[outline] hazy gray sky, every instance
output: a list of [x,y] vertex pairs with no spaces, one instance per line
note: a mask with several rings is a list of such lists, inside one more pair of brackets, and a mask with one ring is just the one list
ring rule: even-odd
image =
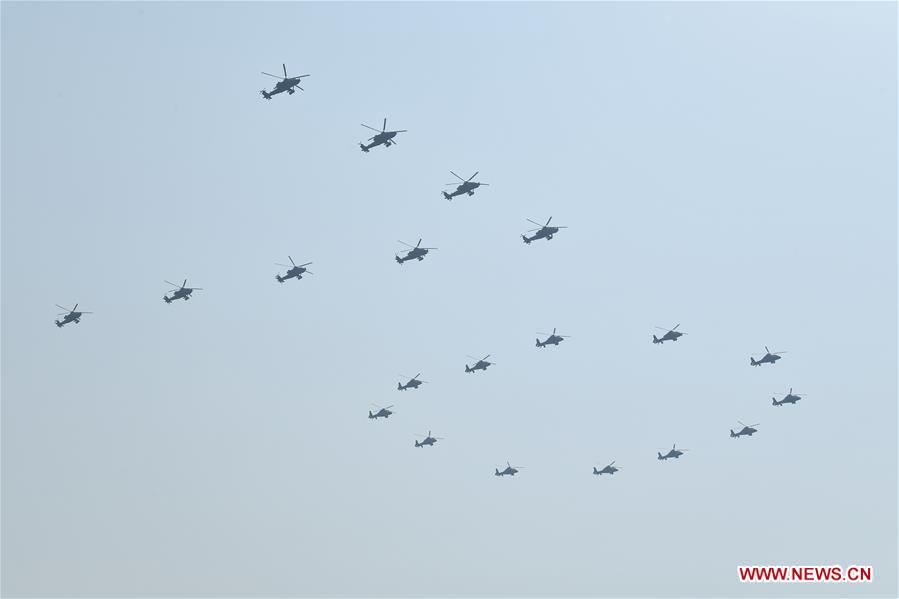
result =
[[[896,596],[897,481],[896,4],[892,3],[446,4],[2,3],[2,591],[5,596],[565,595],[626,596]],[[741,564],[872,564],[871,585],[740,585],[736,575]],[[283,61],[292,74],[312,73],[302,94],[261,99]],[[384,116],[404,133],[396,146],[362,154],[357,145]],[[452,170],[492,185],[447,203],[440,194]],[[518,235],[549,216],[569,228],[551,241],[525,246]],[[423,262],[396,265],[397,239],[416,242],[440,248]],[[278,285],[273,277],[288,255],[313,265],[314,276]],[[202,290],[189,302],[163,304],[164,282],[186,278]],[[95,312],[61,331],[54,326],[55,303]],[[652,345],[653,327],[679,324],[689,334],[676,344]],[[557,348],[535,349],[535,332],[556,328],[572,337]],[[788,352],[775,367],[750,368],[749,357],[765,347]],[[492,353],[497,363],[485,373],[465,375],[466,354]],[[772,408],[771,396],[791,388],[808,396],[796,406]],[[397,393],[398,373],[431,381],[416,392]],[[691,450],[679,461],[659,462],[655,453],[676,443]],[[433,448],[415,449],[413,433],[431,431],[446,439]],[[729,439],[737,420],[761,425],[752,439]],[[370,402],[397,407],[389,421],[366,419]],[[495,478],[492,469],[508,460],[525,468],[515,478]],[[593,477],[590,469],[615,460],[623,469],[613,477]]]

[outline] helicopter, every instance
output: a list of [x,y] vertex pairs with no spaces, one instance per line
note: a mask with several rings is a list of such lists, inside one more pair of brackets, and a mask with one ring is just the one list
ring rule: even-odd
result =
[[755,428],[759,424],[747,425],[739,421],[737,422],[743,427],[740,431],[736,433],[731,429],[730,432],[730,438],[737,438],[741,436],[750,436],[759,431]]
[[685,449],[679,450],[675,449],[675,445],[673,445],[671,450],[663,456],[659,451],[657,459],[662,460],[666,460],[672,458],[676,459],[680,457],[684,452],[689,451]]
[[[677,341],[679,337],[680,337],[686,334],[675,330],[681,325],[677,324],[673,328],[669,330],[660,338],[653,334],[653,344],[661,344],[667,341]],[[655,328],[662,330],[666,330],[666,329],[659,327]]]
[[173,293],[172,297],[164,296],[164,301],[168,304],[172,303],[175,300],[180,299],[189,300],[192,293],[197,290],[202,290],[202,288],[192,288],[186,287],[186,278],[180,286],[165,280],[164,282],[176,288],[169,291]]
[[303,89],[299,84],[302,78],[310,76],[309,74],[293,77],[287,77],[286,64],[282,63],[284,74],[283,80],[280,76],[264,72],[261,73],[280,80],[272,91],[261,90],[261,94],[266,100],[270,100],[275,95],[286,91],[290,96],[296,92],[294,88]]
[[395,412],[389,410],[394,406],[392,405],[383,408],[375,404],[371,404],[379,409],[374,415],[370,409],[367,415],[369,419],[387,418]]
[[506,475],[513,476],[523,467],[512,467],[507,460],[507,467],[503,471],[499,471],[498,467],[495,468],[495,476],[501,477]]
[[796,404],[804,396],[799,394],[794,394],[791,387],[789,392],[782,400],[778,401],[772,396],[772,405],[776,406],[780,406],[786,404]]
[[291,262],[291,266],[284,264],[277,263],[275,264],[289,269],[284,276],[276,274],[276,279],[280,284],[287,280],[294,277],[300,280],[303,274],[314,274],[305,267],[312,264],[312,262],[299,265],[296,265],[291,256],[287,256]]
[[426,436],[418,434],[417,436],[422,436],[426,438],[420,442],[415,440],[415,447],[433,446],[439,440],[444,439],[440,437],[432,437],[430,429]]
[[[489,366],[495,364],[485,360],[491,356],[489,354],[483,358],[477,361],[474,365],[470,367],[466,364],[465,368],[465,372],[468,373],[474,372],[478,370],[482,370],[486,371]],[[467,356],[474,360],[473,356]]]
[[69,323],[73,322],[77,324],[80,323],[80,319],[83,314],[91,314],[92,312],[77,311],[78,304],[76,303],[74,307],[70,310],[61,306],[56,304],[57,307],[66,311],[57,315],[65,317],[61,320],[55,320],[56,326],[60,328]]
[[368,153],[371,148],[383,144],[386,148],[396,143],[395,136],[399,133],[408,131],[406,130],[386,131],[386,125],[387,119],[385,116],[381,131],[364,124],[361,125],[376,132],[376,135],[368,139],[371,143],[367,145],[363,143],[359,144],[363,152]]
[[525,244],[529,244],[533,241],[541,239],[551,240],[556,233],[562,228],[569,228],[565,226],[549,226],[550,221],[552,220],[552,216],[542,225],[530,219],[525,219],[539,227],[538,229],[533,229],[527,232],[537,231],[536,233],[530,238],[523,234],[521,234]]
[[454,197],[462,195],[467,193],[470,197],[474,195],[474,190],[481,186],[490,186],[486,183],[474,182],[471,180],[480,172],[478,171],[468,179],[464,179],[452,171],[449,172],[463,182],[461,184],[453,183],[445,184],[449,186],[457,185],[456,190],[451,193],[442,192],[446,200],[450,200]]
[[593,474],[598,475],[607,474],[612,475],[620,469],[620,467],[615,467],[614,465],[615,461],[614,461],[608,465],[601,470],[597,470],[596,467],[593,467]]
[[410,247],[405,256],[401,258],[396,254],[395,259],[399,264],[409,260],[415,259],[422,261],[429,251],[438,249],[439,248],[425,247],[419,247],[422,240],[420,237],[417,245],[413,246],[402,241],[398,242]]
[[[545,341],[541,342],[539,338],[536,339],[536,347],[543,348],[548,345],[553,345],[558,346],[564,339],[570,337],[563,335],[556,335],[556,328],[554,328],[552,333]],[[537,335],[547,335],[544,333],[539,333],[538,331]]]
[[760,360],[756,360],[752,357],[750,358],[752,366],[758,366],[767,363],[769,363],[773,365],[776,361],[782,359],[780,354],[788,352],[770,352],[766,345],[766,353]]
[[[405,384],[398,383],[398,390],[403,391],[410,389],[416,389],[422,384],[428,381],[419,380],[417,377],[422,373],[418,373],[413,377]],[[406,379],[405,375],[399,375]]]

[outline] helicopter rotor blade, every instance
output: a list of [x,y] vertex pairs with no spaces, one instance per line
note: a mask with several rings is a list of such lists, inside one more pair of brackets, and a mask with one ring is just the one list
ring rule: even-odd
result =
[[279,79],[284,79],[280,76],[271,74],[266,72],[263,72],[261,73],[275,78],[281,80]]
[[275,265],[287,268],[289,268],[292,266],[284,264],[280,263],[274,263]]
[[[378,129],[371,127],[365,124],[361,124],[361,126],[365,127],[378,133],[382,133]],[[369,138],[372,139],[374,138]]]
[[381,131],[384,132],[386,131],[386,127],[387,117],[384,117],[382,129]]
[[674,326],[671,330],[671,331],[675,331],[680,325],[680,323],[678,323],[678,324]]
[[465,182],[465,179],[464,179],[454,172],[452,171],[449,172],[460,180],[464,182]]
[[488,355],[481,359],[482,361],[485,360],[490,357],[489,353]]
[[186,285],[187,279],[185,279],[181,286],[181,288],[184,288]]
[[296,265],[291,256],[288,256],[290,261],[293,266],[297,266]]
[[422,242],[422,238],[421,237],[415,247],[417,248],[419,247],[421,242]]
[[307,263],[299,265],[299,267],[305,267],[309,265],[313,264],[313,262],[308,262],[310,263]]
[[175,288],[179,288],[179,285],[176,284],[166,280],[164,280],[164,282]]
[[284,77],[286,80],[287,76],[286,65],[285,63],[282,63],[282,68],[284,73]]
[[400,240],[398,240],[398,242],[411,248],[415,248],[412,245],[407,243]]
[[770,351],[767,346],[765,346],[766,352],[767,353],[771,354],[770,353]]
[[553,217],[552,216],[550,217],[549,218],[544,226],[549,226],[549,224]]
[[55,306],[61,309],[66,310],[66,312],[69,312],[69,309],[57,304],[55,304]]
[[536,225],[541,228],[543,228],[544,225],[542,225],[539,223],[528,218],[526,220]]
[[479,172],[480,171],[476,171],[470,178],[465,181],[468,182],[469,182],[476,177]]

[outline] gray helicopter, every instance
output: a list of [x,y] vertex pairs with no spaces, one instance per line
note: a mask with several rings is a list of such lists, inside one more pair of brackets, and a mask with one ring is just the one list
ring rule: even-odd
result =
[[393,407],[393,405],[391,405],[383,408],[375,404],[371,404],[375,407],[380,409],[373,414],[371,410],[369,410],[368,415],[369,419],[387,418],[394,413],[389,409]]
[[299,265],[296,265],[290,256],[288,257],[292,265],[277,263],[275,264],[289,269],[284,276],[276,273],[276,278],[279,283],[282,283],[287,280],[294,277],[300,280],[303,274],[314,274],[305,267],[312,264],[312,262]]
[[381,131],[377,129],[364,124],[361,125],[376,132],[376,135],[368,139],[371,143],[367,145],[363,143],[359,144],[363,152],[368,153],[372,147],[384,144],[385,148],[397,143],[394,137],[399,133],[408,131],[404,130],[387,131],[386,128],[387,119],[385,116]]
[[499,470],[497,466],[495,469],[495,476],[499,477],[508,475],[513,477],[523,467],[512,467],[507,460],[507,467],[502,471]]
[[667,330],[661,327],[654,327],[667,332],[660,338],[653,334],[653,344],[661,344],[667,341],[677,341],[679,337],[680,337],[686,334],[675,330],[681,325],[677,324],[671,329]]
[[[563,335],[556,335],[556,328],[554,328],[552,334],[549,335],[546,340],[541,342],[539,338],[536,339],[536,347],[540,348],[544,348],[548,345],[558,346],[564,339],[570,337]],[[546,333],[539,333],[538,331],[537,335],[546,335]]]
[[275,95],[286,91],[290,95],[295,93],[295,88],[303,90],[300,86],[301,79],[310,76],[309,74],[292,77],[288,77],[286,69],[286,64],[281,63],[284,73],[284,77],[263,72],[262,74],[273,77],[280,80],[272,91],[261,90],[261,94],[266,100],[270,100]]
[[769,363],[773,365],[776,361],[782,359],[780,354],[788,352],[770,352],[766,345],[766,353],[760,360],[755,360],[754,357],[750,358],[752,366],[758,366],[767,363]]
[[90,314],[93,312],[77,311],[78,304],[76,303],[74,307],[70,310],[61,306],[56,304],[57,307],[65,311],[57,316],[63,316],[63,320],[55,320],[56,326],[60,328],[69,323],[73,322],[77,324],[80,323],[80,319],[83,314]]
[[170,297],[165,295],[163,299],[168,304],[169,304],[176,300],[180,299],[189,300],[192,293],[197,290],[202,290],[202,288],[192,288],[186,287],[186,278],[180,286],[166,280],[165,282],[175,288],[168,292],[174,294]]
[[417,259],[418,261],[422,261],[429,251],[438,249],[439,248],[427,247],[420,247],[422,239],[420,238],[417,245],[413,246],[403,241],[397,241],[400,243],[407,246],[412,249],[407,251],[405,256],[401,258],[399,255],[394,256],[397,263],[401,264],[409,260]]
[[474,190],[481,186],[489,186],[489,184],[471,181],[480,172],[478,171],[468,179],[464,179],[452,171],[449,172],[463,182],[461,184],[451,183],[445,185],[450,186],[457,185],[456,190],[451,193],[442,192],[446,200],[450,200],[454,197],[462,195],[467,193],[470,197],[474,195]]
[[549,226],[552,216],[542,225],[530,219],[525,219],[539,227],[528,231],[529,232],[537,231],[530,238],[523,234],[521,234],[525,244],[529,244],[535,240],[544,239],[551,240],[554,234],[558,233],[560,229],[569,227],[563,226]]
[[615,467],[614,465],[615,461],[614,461],[608,465],[601,470],[597,470],[596,467],[593,467],[593,475],[600,475],[605,474],[614,475],[614,473],[620,470],[620,467]]
[[[419,380],[417,377],[422,373],[418,373],[404,384],[398,383],[398,390],[403,391],[410,389],[416,389],[422,384],[428,381]],[[399,375],[405,378],[409,378],[404,375]]]
[[438,440],[444,439],[440,437],[432,437],[430,429],[427,435],[416,434],[420,437],[426,437],[421,441],[415,441],[415,447],[434,446]]
[[791,387],[789,393],[787,393],[783,399],[779,401],[772,397],[772,405],[776,406],[780,406],[786,404],[795,404],[802,399],[804,394],[794,394]]
[[666,460],[672,458],[677,459],[687,451],[689,451],[685,449],[681,450],[676,449],[675,445],[673,445],[671,450],[663,456],[659,451],[657,459],[662,460]]
[[738,422],[743,428],[736,433],[731,429],[730,432],[730,438],[738,438],[742,436],[750,436],[759,431],[754,427],[758,426],[758,423],[751,425],[746,425],[740,421]]
[[[486,361],[490,356],[489,354],[483,358],[477,361],[474,365],[470,367],[466,364],[465,368],[465,372],[468,373],[474,372],[478,370],[482,370],[486,371],[489,366],[494,364],[494,363]],[[469,355],[468,357],[474,360],[477,359]]]

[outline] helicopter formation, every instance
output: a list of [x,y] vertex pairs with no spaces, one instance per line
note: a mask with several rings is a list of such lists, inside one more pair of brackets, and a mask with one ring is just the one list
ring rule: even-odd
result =
[[[386,116],[380,129],[365,124],[361,125],[376,134],[359,143],[361,150],[365,153],[378,146],[389,147],[397,143],[396,136],[408,130],[388,130]],[[286,63],[282,63],[283,76],[263,72],[261,73],[279,80],[271,91],[261,90],[262,97],[266,100],[285,92],[292,96],[297,90],[305,91],[300,85],[303,79],[311,75],[287,76]],[[542,239],[549,241],[567,226],[551,225],[552,215],[542,224],[530,219],[525,219],[536,227],[520,235],[526,245]],[[472,197],[478,188],[490,185],[476,180],[478,170],[466,180],[453,171],[449,171],[459,182],[445,184],[456,188],[451,192],[443,191],[442,196],[449,201],[456,197],[467,195]],[[292,257],[288,256],[290,264],[276,264],[287,269],[283,275],[279,273],[274,276],[280,285],[292,278],[300,280],[306,275],[314,274],[306,268],[314,263],[310,262],[297,265]],[[162,298],[167,305],[179,299],[189,300],[194,292],[203,290],[198,287],[188,287],[186,278],[180,285],[167,281],[163,281],[172,287]],[[401,265],[410,260],[423,261],[430,251],[438,249],[434,247],[421,247],[421,237],[415,246],[402,241],[398,241],[409,248],[403,256],[395,255],[396,262]],[[79,311],[77,302],[71,310],[56,304],[63,312],[58,315],[64,318],[54,321],[58,328],[63,328],[66,324],[79,323],[82,316],[93,312]],[[660,337],[652,334],[652,343],[661,345],[668,341],[675,341],[687,334],[678,330],[680,323],[669,329],[655,327],[665,333]],[[546,337],[542,342],[539,336],[536,340],[536,347],[542,349],[551,345],[557,347],[570,336],[557,334],[557,329],[553,328],[552,334],[536,333]],[[751,366],[777,363],[785,352],[771,352],[766,345],[764,356],[750,356]],[[485,371],[495,363],[488,361],[489,354],[480,359],[468,356],[474,361],[472,365],[465,364],[465,373]],[[403,376],[408,381],[396,383],[398,391],[415,390],[428,381],[419,379],[420,372],[411,378]],[[393,413],[391,404],[385,407],[372,404],[376,411],[368,410],[368,420],[388,419]],[[431,447],[444,437],[434,437],[429,429],[427,435],[417,434],[414,443],[414,448]],[[736,432],[730,428],[730,438],[751,437],[758,432],[757,424],[748,425],[738,421],[742,428]],[[772,405],[778,407],[799,402],[804,397],[791,389],[780,401],[772,396]],[[689,450],[676,448],[675,444],[664,455],[658,450],[656,458],[660,461],[679,458]],[[495,477],[516,476],[521,467],[513,467],[508,460],[505,468],[495,467]],[[593,466],[593,475],[614,474],[620,470],[613,461],[601,469]]]

